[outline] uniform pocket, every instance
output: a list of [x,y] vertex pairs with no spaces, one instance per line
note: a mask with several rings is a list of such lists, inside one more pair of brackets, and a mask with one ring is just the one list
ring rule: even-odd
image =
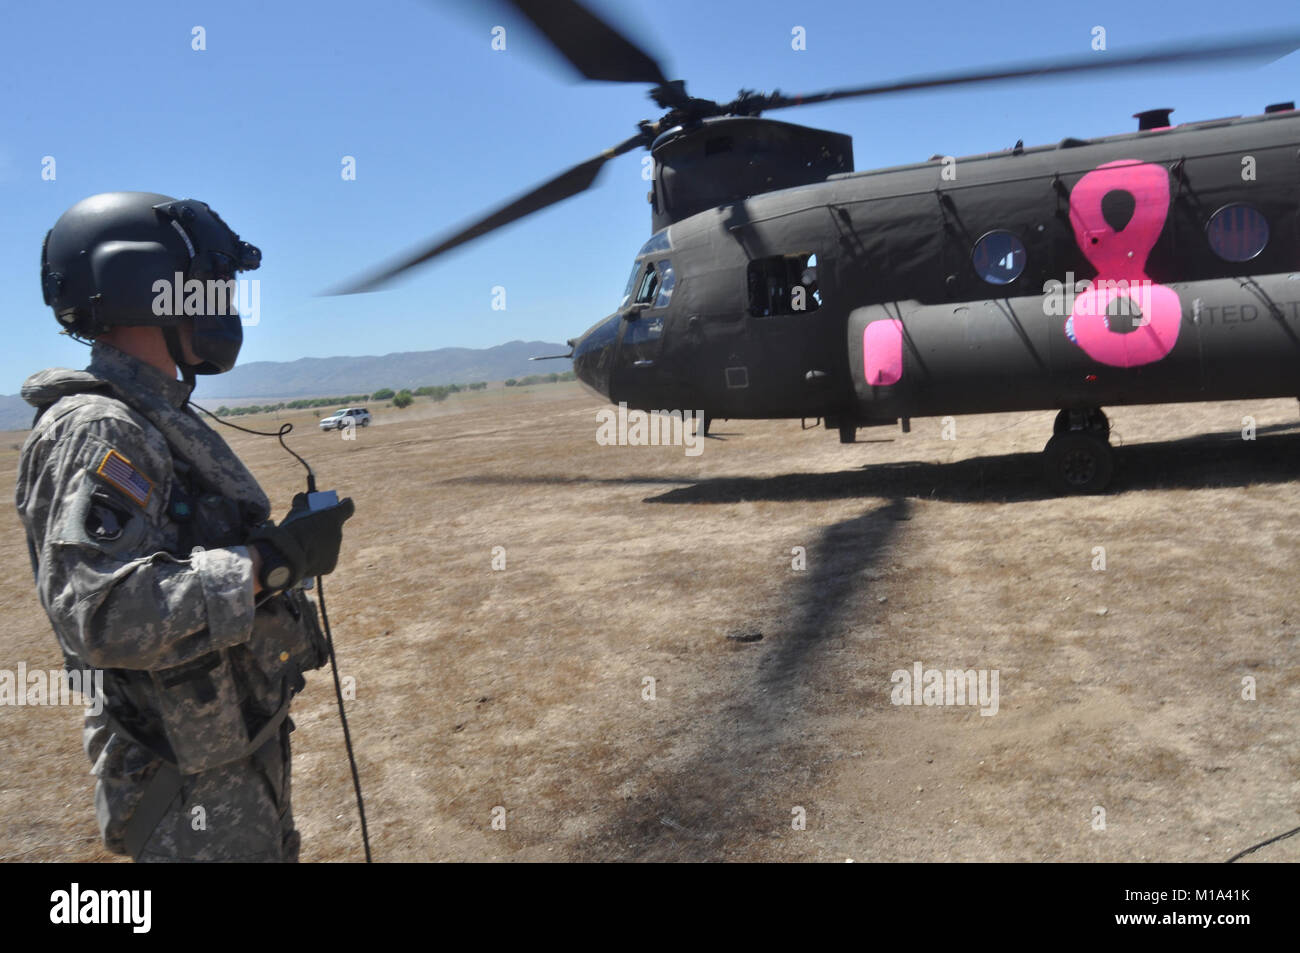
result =
[[259,607],[255,615],[253,635],[246,647],[262,670],[271,678],[293,677],[322,666],[327,659],[325,638],[319,624],[315,606],[300,590],[292,589],[275,596]]
[[242,710],[242,698],[227,652],[223,650],[208,654],[183,665],[149,673],[155,689],[158,711],[164,732],[182,774],[198,773],[247,756],[250,738]]

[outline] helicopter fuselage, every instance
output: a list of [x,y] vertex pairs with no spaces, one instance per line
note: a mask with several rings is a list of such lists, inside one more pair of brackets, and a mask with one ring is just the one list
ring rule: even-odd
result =
[[581,379],[613,402],[644,410],[699,408],[714,418],[823,418],[829,426],[868,426],[918,416],[1300,395],[1300,113],[1291,110],[962,158],[938,157],[921,164],[831,176],[820,182],[760,194],[697,212],[657,232],[638,254],[622,306],[574,344],[574,369]]

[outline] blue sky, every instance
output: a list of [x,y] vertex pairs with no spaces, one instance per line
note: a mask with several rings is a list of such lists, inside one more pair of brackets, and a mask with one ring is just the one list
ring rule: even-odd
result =
[[[493,4],[397,0],[203,4],[161,0],[113,4],[74,1],[56,6],[9,3],[0,44],[0,280],[7,291],[8,346],[0,350],[0,393],[16,393],[25,375],[46,366],[84,366],[85,348],[62,337],[39,292],[39,249],[45,232],[71,203],[96,192],[131,188],[205,200],[262,253],[260,324],[245,329],[244,361],[494,345],[512,339],[564,341],[615,307],[633,255],[650,230],[639,152],[610,163],[592,191],[414,271],[383,293],[321,298],[318,292],[427,240],[635,132],[636,119],[658,117],[641,86],[577,82],[533,34]],[[879,3],[862,0],[663,0],[635,3],[597,4],[658,55],[669,76],[685,78],[693,94],[727,100],[741,87],[804,93],[928,72],[1089,53],[1092,27],[1104,26],[1111,52],[1300,24],[1294,0],[1260,0],[1226,6],[1216,0],[1061,3],[1051,0]],[[772,116],[851,134],[858,169],[922,160],[936,153],[958,155],[1131,130],[1133,111],[1175,106],[1174,122],[1261,112],[1266,103],[1300,98],[1300,53],[1275,63],[1036,82],[813,106]],[[491,50],[491,28],[506,25],[507,51]],[[493,286],[506,288],[506,311],[491,310]],[[806,29],[807,50],[791,50],[792,27]],[[190,49],[195,25],[206,29],[206,51]],[[339,175],[346,154],[356,158],[356,181]],[[55,181],[40,177],[45,155],[57,161]]]

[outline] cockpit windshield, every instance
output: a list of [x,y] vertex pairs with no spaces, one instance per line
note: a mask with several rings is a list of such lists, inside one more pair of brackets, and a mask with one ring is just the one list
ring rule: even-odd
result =
[[636,285],[636,281],[641,271],[641,262],[638,260],[634,265],[628,278],[625,288],[624,294],[618,308],[621,309],[629,304]]
[[[622,299],[619,305],[620,310],[633,302],[633,295],[638,291],[638,278],[647,279],[650,275],[643,272],[644,259],[653,255],[666,253],[671,250],[671,242],[669,236],[669,229],[665,228],[650,238],[637,253],[636,260],[627,281]],[[665,278],[669,294],[671,293],[671,272]],[[663,306],[666,300],[658,305]],[[641,300],[639,294],[636,300]]]
[[636,256],[640,258],[657,253],[662,253],[671,251],[671,245],[668,229],[664,229],[650,238],[642,247]]
[[675,286],[675,275],[671,261],[667,259],[662,260],[638,262],[630,277],[620,309],[630,304],[643,304],[654,310],[662,309],[668,306]]

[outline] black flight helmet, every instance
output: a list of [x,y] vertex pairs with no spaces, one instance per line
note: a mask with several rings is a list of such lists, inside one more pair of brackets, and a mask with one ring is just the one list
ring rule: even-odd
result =
[[[235,273],[259,268],[262,253],[254,246],[241,240],[208,205],[200,201],[144,192],[109,192],[85,198],[66,211],[46,236],[42,251],[42,288],[45,301],[65,330],[78,337],[93,337],[116,325],[162,327],[170,355],[186,375],[223,373],[233,368],[242,343],[242,325],[236,306]],[[194,323],[192,349],[200,361],[193,365],[185,361],[176,327],[188,316]]]

